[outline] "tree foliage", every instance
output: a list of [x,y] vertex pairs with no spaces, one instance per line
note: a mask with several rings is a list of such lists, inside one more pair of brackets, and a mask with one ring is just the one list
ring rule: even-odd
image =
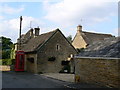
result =
[[3,48],[1,49],[2,51],[2,59],[9,59],[10,58],[10,54],[13,47],[14,46],[13,43],[10,38],[7,38],[2,36],[1,38],[0,36],[0,48]]
[[78,52],[79,53],[84,51],[84,48],[78,48],[76,49]]
[[67,39],[71,44],[72,42],[72,35],[69,35],[67,38]]
[[5,50],[12,49],[13,43],[10,38],[2,37],[0,37],[2,40],[2,50]]

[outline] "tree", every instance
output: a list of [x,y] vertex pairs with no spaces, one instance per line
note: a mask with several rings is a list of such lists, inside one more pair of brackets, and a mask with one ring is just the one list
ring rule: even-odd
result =
[[72,35],[69,35],[67,38],[67,39],[71,44],[72,42]]
[[78,53],[83,52],[85,48],[77,48],[76,51],[77,49]]
[[[2,59],[9,59],[10,57],[10,55],[13,45],[14,47],[13,43],[10,38],[7,38],[2,36],[1,38],[0,36],[0,49],[2,50]],[[2,48],[3,49],[1,49],[1,48]]]

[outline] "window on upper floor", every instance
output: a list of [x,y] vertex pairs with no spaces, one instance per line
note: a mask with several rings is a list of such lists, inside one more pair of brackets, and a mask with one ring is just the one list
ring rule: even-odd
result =
[[60,49],[60,45],[58,43],[56,46],[56,50],[59,51]]

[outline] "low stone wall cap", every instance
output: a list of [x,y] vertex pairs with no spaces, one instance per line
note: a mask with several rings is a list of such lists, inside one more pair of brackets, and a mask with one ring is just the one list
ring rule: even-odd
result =
[[73,58],[85,58],[98,59],[119,59],[120,61],[120,58],[108,57],[86,57],[76,56]]

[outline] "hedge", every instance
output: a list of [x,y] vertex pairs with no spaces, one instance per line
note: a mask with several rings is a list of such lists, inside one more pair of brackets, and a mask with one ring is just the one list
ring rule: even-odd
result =
[[13,64],[12,61],[13,63],[12,59],[0,59],[0,65],[12,65]]

